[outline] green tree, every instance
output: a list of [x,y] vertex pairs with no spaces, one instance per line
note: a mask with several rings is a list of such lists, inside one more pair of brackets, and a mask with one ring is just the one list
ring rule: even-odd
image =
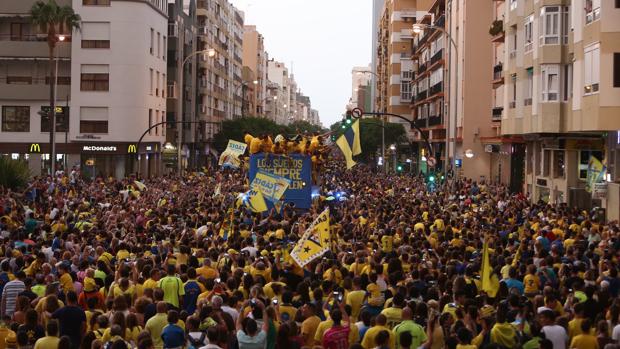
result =
[[[362,149],[362,153],[356,157],[358,160],[367,161],[374,159],[377,151],[381,149],[382,141],[382,131],[383,125],[381,120],[364,118],[360,120],[360,144]],[[394,143],[400,143],[406,141],[406,133],[402,124],[386,122],[385,125],[385,141],[386,147]],[[341,127],[341,122],[338,122],[331,125],[330,128],[336,139],[345,131]]]
[[287,134],[292,135],[297,134],[312,133],[317,132],[322,133],[326,131],[323,127],[312,124],[306,121],[295,121],[287,126]]
[[28,182],[30,175],[30,171],[26,162],[18,160],[13,160],[5,156],[0,156],[0,187],[9,188],[13,190],[24,188]]
[[[55,75],[54,52],[57,44],[60,40],[59,36],[67,33],[71,34],[74,28],[79,30],[81,19],[79,15],[75,13],[70,5],[60,6],[53,0],[49,0],[46,2],[39,0],[32,7],[30,11],[31,19],[32,23],[43,33],[47,35],[47,42],[49,51],[49,55],[50,97],[50,107],[53,108],[55,99],[55,92],[54,87]],[[55,125],[56,121],[54,117],[50,117],[50,147],[53,149]],[[55,159],[55,154],[51,154],[51,159]],[[54,167],[52,165],[52,173]]]

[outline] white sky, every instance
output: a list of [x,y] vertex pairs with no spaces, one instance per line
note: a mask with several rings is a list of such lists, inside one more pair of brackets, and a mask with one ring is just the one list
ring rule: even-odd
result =
[[372,0],[230,0],[234,5],[245,13],[245,24],[256,25],[258,30],[265,38],[265,44],[269,57],[286,64],[290,71],[293,62],[292,70],[296,80],[303,93],[311,98],[312,107],[318,110],[322,124],[326,127],[339,120],[351,95],[351,69],[355,66],[368,65],[371,59]]

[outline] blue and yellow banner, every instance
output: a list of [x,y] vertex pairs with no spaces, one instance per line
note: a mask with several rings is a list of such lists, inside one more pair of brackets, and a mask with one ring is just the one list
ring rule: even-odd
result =
[[[293,203],[295,208],[308,209],[311,207],[312,174],[312,162],[310,156],[299,154],[280,155],[272,154],[257,153],[250,156],[249,165],[249,183],[254,183],[258,173],[263,173],[287,179],[290,183],[280,198],[284,203]],[[272,195],[262,193],[267,199],[267,204],[269,208],[273,207],[273,202],[267,197]]]
[[240,163],[239,157],[243,155],[245,152],[247,145],[244,143],[232,140],[229,140],[227,147],[221,155],[218,164],[219,166],[226,165],[235,168],[239,168],[241,161]]

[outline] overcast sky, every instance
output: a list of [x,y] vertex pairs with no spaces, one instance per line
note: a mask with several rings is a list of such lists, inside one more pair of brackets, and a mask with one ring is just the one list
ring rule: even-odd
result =
[[321,122],[326,127],[339,120],[351,95],[351,67],[368,65],[370,61],[371,49],[372,0],[231,0],[234,5],[245,13],[245,24],[256,25],[258,30],[265,38],[265,45],[270,58],[283,62],[293,71],[296,80],[303,93],[311,98],[312,107],[319,111]]

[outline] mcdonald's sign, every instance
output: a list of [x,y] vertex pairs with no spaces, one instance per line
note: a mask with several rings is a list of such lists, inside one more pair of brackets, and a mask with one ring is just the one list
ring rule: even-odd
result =
[[134,144],[130,144],[129,146],[128,144],[128,148],[127,152],[130,153],[137,153],[137,146]]
[[36,143],[32,143],[34,144],[30,144],[29,151],[31,153],[41,153],[41,148],[40,144]]

